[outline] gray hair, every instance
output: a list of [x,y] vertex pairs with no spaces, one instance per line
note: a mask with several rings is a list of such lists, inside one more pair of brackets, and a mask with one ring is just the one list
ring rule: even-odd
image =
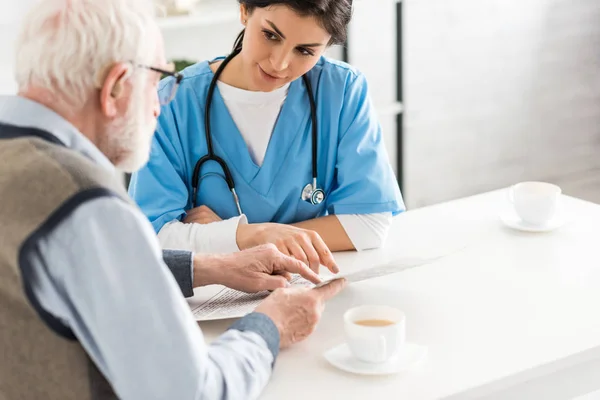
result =
[[21,91],[34,87],[47,89],[73,107],[82,106],[102,83],[106,69],[117,62],[134,61],[140,63],[151,63],[155,60],[159,37],[154,16],[155,10],[151,0],[42,0],[25,16],[16,46],[16,81]]

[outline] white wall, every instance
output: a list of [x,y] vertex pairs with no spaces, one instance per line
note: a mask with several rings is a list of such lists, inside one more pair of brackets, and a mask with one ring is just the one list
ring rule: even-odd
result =
[[397,173],[397,127],[396,120],[397,114],[380,112],[396,102],[397,77],[396,54],[396,0],[363,0],[354,2],[354,10],[352,22],[349,31],[349,54],[350,62],[366,75],[369,86],[369,90],[376,107],[380,111],[379,116],[387,152],[395,173]]
[[560,184],[567,193],[600,202],[600,0],[404,0],[406,133],[405,146],[406,168],[406,191],[409,206],[415,207],[502,187],[525,179],[542,179]]
[[14,65],[13,67],[14,53],[14,49],[13,45],[16,35],[17,30],[15,25],[0,20],[0,95],[12,93],[16,90],[13,77]]
[[5,94],[14,93],[16,89],[13,77],[14,67],[13,63],[14,57],[14,42],[16,38],[20,21],[25,12],[38,0],[0,0],[0,95]]
[[[600,202],[600,0],[404,0],[404,46],[405,130],[404,173],[406,202],[412,208],[502,187],[524,179],[540,179],[554,182],[562,186],[567,193]],[[395,99],[395,23],[394,0],[357,0],[353,24],[350,30],[352,62],[367,75],[375,102],[381,109]],[[238,22],[233,21],[217,26],[165,31],[168,56],[204,59],[227,53],[240,27]],[[12,42],[18,17],[34,0],[0,0],[12,4],[12,9],[4,4],[0,18],[0,94],[15,91],[12,79]],[[381,115],[381,119],[390,160],[396,159],[395,115]],[[339,58],[340,49],[332,49],[331,54]],[[234,5],[235,0],[218,0],[219,4],[229,2]],[[6,21],[12,21],[12,26],[7,28]]]
[[0,95],[13,93],[16,89],[13,77],[13,48],[12,43],[15,29],[12,26],[0,25],[0,38],[3,38],[0,42]]

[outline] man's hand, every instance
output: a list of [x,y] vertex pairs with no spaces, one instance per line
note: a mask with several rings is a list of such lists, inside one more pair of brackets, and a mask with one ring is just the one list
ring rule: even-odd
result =
[[332,273],[338,273],[339,269],[336,264],[331,252],[318,233],[314,231],[300,228],[289,225],[273,223],[264,223],[260,224],[244,224],[238,226],[236,237],[237,244],[240,249],[246,249],[260,244],[271,243],[275,244],[280,251],[285,254],[293,257],[309,265],[312,270],[318,273],[320,264],[326,266]]
[[280,335],[280,346],[284,348],[304,339],[310,335],[314,330],[320,318],[325,306],[325,302],[336,295],[345,287],[346,283],[345,279],[337,279],[321,287],[312,289],[300,288],[278,289],[266,299],[257,307],[256,311],[264,314],[270,317],[278,328]]
[[231,288],[250,293],[287,287],[292,274],[299,274],[306,279],[316,284],[321,281],[318,275],[301,262],[280,252],[273,244],[267,244],[243,251],[225,255],[217,255],[195,254],[194,259],[194,287],[202,286],[210,284],[220,284]]
[[208,224],[214,222],[222,221],[222,219],[207,206],[203,205],[197,207],[186,212],[186,216],[183,220],[183,223],[189,223]]

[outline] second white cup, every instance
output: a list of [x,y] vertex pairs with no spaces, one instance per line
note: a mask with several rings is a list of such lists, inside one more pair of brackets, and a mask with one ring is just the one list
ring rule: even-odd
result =
[[346,341],[352,353],[358,360],[369,363],[382,363],[387,361],[398,353],[405,344],[406,318],[403,312],[393,307],[374,305],[367,305],[350,309],[344,315],[344,324]]
[[556,213],[561,192],[561,188],[553,184],[542,182],[523,182],[512,186],[509,190],[509,200],[513,205],[516,212],[523,222],[536,226],[541,226],[546,224],[554,217]]

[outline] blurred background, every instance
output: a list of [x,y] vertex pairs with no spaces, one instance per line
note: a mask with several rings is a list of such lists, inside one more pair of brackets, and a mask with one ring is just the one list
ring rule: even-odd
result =
[[[416,208],[507,186],[522,180],[542,180],[560,185],[567,194],[600,203],[600,0],[355,0],[354,15],[347,45],[330,48],[327,55],[356,65],[367,77],[383,130],[388,153],[409,208]],[[227,54],[241,28],[237,0],[155,0],[167,10],[159,22],[165,38],[167,57],[181,65]],[[14,93],[14,42],[22,15],[36,0],[0,0],[0,94]]]

